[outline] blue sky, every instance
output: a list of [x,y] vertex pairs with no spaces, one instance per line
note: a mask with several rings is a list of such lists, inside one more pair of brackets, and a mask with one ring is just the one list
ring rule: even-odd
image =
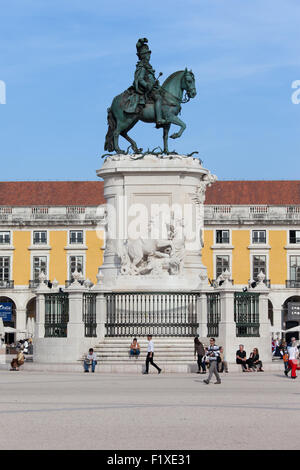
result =
[[[296,0],[154,0],[147,2],[138,0],[97,0],[11,0],[0,5],[0,79],[6,83],[6,104],[0,104],[0,138],[1,180],[96,180],[95,170],[101,166],[104,140],[107,128],[106,111],[113,98],[132,83],[137,58],[135,45],[138,37],[148,37],[152,52],[151,63],[157,72],[163,72],[162,80],[174,71],[189,67],[196,75],[197,97],[183,106],[181,117],[188,126],[180,140],[170,142],[170,148],[185,154],[197,150],[207,168],[218,175],[219,179],[300,179],[300,106],[292,103],[292,81],[300,79],[300,2]],[[138,124],[130,133],[140,147],[153,148],[162,144],[161,130],[156,130],[153,124]]]

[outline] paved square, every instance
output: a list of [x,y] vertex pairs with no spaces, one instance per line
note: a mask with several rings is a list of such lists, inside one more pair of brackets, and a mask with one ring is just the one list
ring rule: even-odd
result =
[[111,375],[75,373],[42,373],[22,371],[18,372],[0,371],[1,396],[0,401],[1,449],[195,449],[299,449],[300,419],[300,377],[295,380],[287,379],[281,372],[244,374],[235,373],[223,375],[221,385],[203,384],[203,375],[192,374],[180,375]]

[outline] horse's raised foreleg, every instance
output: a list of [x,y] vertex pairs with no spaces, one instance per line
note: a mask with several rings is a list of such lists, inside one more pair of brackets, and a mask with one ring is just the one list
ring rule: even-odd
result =
[[126,134],[128,130],[125,131],[121,132],[121,136],[127,140],[131,145],[134,152],[137,153],[141,153],[143,149],[142,148],[138,148],[136,142]]
[[164,153],[167,154],[168,154],[169,150],[168,149],[168,136],[170,128],[170,124],[165,126],[164,125],[163,132],[163,137],[164,149]]
[[170,137],[170,138],[175,139],[181,137],[181,136],[183,132],[186,128],[186,124],[177,117],[178,116],[173,115],[169,115],[168,118],[168,122],[180,126],[180,130],[176,133],[173,133]]

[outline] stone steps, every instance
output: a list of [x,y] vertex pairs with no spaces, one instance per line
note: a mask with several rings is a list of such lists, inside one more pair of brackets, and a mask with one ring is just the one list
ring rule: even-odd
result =
[[[137,365],[137,363],[144,362],[147,354],[148,341],[143,338],[137,340],[141,349],[141,353],[138,358],[130,357],[129,351],[132,338],[105,338],[101,343],[97,344],[94,348],[99,363],[116,365],[116,363],[123,364],[123,366],[128,363],[128,367],[132,367],[133,363]],[[193,338],[155,338],[154,345],[154,353],[155,361],[166,364],[172,364],[185,365],[195,362],[194,355],[194,342]]]

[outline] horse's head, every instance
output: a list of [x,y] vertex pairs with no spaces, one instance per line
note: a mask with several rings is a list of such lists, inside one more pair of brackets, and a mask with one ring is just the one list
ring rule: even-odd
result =
[[195,78],[193,72],[190,70],[189,72],[186,67],[183,75],[181,85],[182,89],[185,90],[189,98],[194,98],[196,95],[197,94],[195,84]]

